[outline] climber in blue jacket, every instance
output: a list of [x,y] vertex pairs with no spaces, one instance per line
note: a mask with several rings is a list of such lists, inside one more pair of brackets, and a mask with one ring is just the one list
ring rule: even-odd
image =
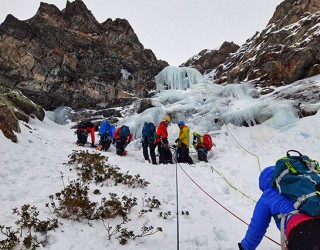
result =
[[[257,248],[266,232],[272,217],[274,218],[277,226],[280,230],[280,219],[278,215],[283,214],[287,214],[295,210],[293,202],[289,197],[279,193],[277,189],[273,187],[271,181],[273,174],[274,166],[272,166],[264,169],[261,173],[259,179],[259,188],[263,193],[259,199],[255,207],[251,221],[248,228],[244,239],[238,245],[240,250],[253,250]],[[288,242],[286,246],[288,250],[294,250],[301,249],[299,250],[320,249],[320,237],[317,235],[320,228],[320,220],[302,213],[286,216],[285,233]]]

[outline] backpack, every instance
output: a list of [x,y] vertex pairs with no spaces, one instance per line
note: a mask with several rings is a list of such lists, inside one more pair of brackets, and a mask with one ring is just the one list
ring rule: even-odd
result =
[[109,134],[110,134],[113,139],[114,137],[115,126],[114,125],[110,125]]
[[213,146],[212,137],[208,134],[204,134],[203,137],[203,143],[205,146],[207,151],[210,151]]
[[[302,155],[299,151],[293,150],[289,150],[286,157],[279,159],[276,163],[272,179],[272,183],[278,189],[279,193],[285,194],[294,202],[294,206],[297,210],[312,216],[320,218],[320,170],[319,163],[305,155]],[[290,151],[299,154],[297,155],[290,155]]]
[[77,126],[78,129],[87,129],[85,128],[90,127],[92,128],[96,126],[90,121],[81,121]]
[[124,125],[122,125],[120,131],[119,136],[123,138],[128,138],[130,135],[130,130],[128,126]]
[[109,133],[111,125],[110,124],[108,121],[103,121],[100,126],[99,131],[99,135],[103,136],[107,134],[105,133]]
[[144,125],[143,129],[142,130],[142,137],[145,138],[154,139],[155,135],[155,125],[151,122],[146,122]]

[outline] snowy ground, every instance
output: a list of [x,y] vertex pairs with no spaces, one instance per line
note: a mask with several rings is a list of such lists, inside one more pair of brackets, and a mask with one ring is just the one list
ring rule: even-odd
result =
[[[275,163],[277,159],[285,155],[287,150],[295,149],[319,161],[320,136],[318,128],[320,120],[320,114],[312,117],[303,118],[291,126],[278,130],[262,125],[247,128],[224,125],[215,135],[213,142],[217,145],[209,155],[209,163],[198,163],[193,150],[191,150],[195,165],[179,164],[178,168],[179,242],[180,249],[196,250],[215,249],[237,249],[237,243],[244,237],[247,226],[235,216],[249,223],[255,203],[250,198],[257,200],[261,194],[257,183],[260,170]],[[177,249],[176,184],[176,165],[152,165],[144,161],[138,140],[128,145],[128,155],[124,157],[116,156],[114,147],[103,153],[111,164],[120,167],[123,172],[129,171],[130,174],[139,174],[150,183],[149,187],[132,189],[121,185],[100,188],[104,195],[110,192],[116,192],[120,195],[127,195],[138,198],[139,205],[132,210],[132,220],[127,226],[138,233],[143,223],[147,222],[155,227],[162,227],[163,232],[148,237],[140,238],[123,246],[119,244],[117,239],[108,240],[106,230],[100,221],[91,221],[92,227],[86,221],[80,222],[59,219],[63,224],[54,231],[49,231],[49,244],[41,249],[58,249],[62,250],[81,249]],[[75,145],[76,137],[68,125],[57,125],[46,118],[43,122],[31,120],[28,127],[21,123],[22,132],[18,136],[19,142],[15,144],[8,140],[0,132],[0,191],[1,208],[0,213],[0,225],[13,226],[17,217],[12,213],[12,209],[26,204],[35,205],[38,209],[43,220],[54,216],[44,205],[50,201],[49,196],[63,189],[62,174],[65,183],[76,178],[75,173],[69,171],[68,166],[64,165],[68,160],[68,155],[74,150],[83,149]],[[137,219],[138,212],[143,208],[141,200],[147,195],[149,197],[155,196],[162,204],[155,213],[145,215]],[[280,247],[265,237],[257,249],[279,249]],[[272,222],[266,235],[280,243],[278,230]],[[172,143],[177,138],[178,128],[173,123],[169,128],[169,138]],[[165,220],[157,215],[161,212],[171,211],[172,216]],[[189,215],[182,215],[182,211],[188,211]],[[91,152],[97,152],[93,149],[86,148]],[[92,196],[94,200],[100,197]],[[110,221],[111,226],[116,221]]]

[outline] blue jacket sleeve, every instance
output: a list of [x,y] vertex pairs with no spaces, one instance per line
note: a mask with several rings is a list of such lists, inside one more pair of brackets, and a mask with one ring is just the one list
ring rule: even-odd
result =
[[260,243],[270,223],[272,215],[270,209],[268,205],[268,201],[266,197],[262,195],[258,201],[255,207],[252,218],[247,231],[245,237],[241,242],[241,244],[244,250],[253,250],[257,248],[257,247]]

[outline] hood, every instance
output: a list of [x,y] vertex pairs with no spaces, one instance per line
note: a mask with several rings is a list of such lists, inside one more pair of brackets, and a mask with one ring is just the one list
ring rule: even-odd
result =
[[272,184],[271,181],[273,174],[274,170],[274,166],[272,166],[265,168],[261,173],[259,179],[259,187],[261,191],[264,191],[268,189],[272,188]]
[[100,126],[107,127],[109,124],[110,123],[106,121],[102,121]]

